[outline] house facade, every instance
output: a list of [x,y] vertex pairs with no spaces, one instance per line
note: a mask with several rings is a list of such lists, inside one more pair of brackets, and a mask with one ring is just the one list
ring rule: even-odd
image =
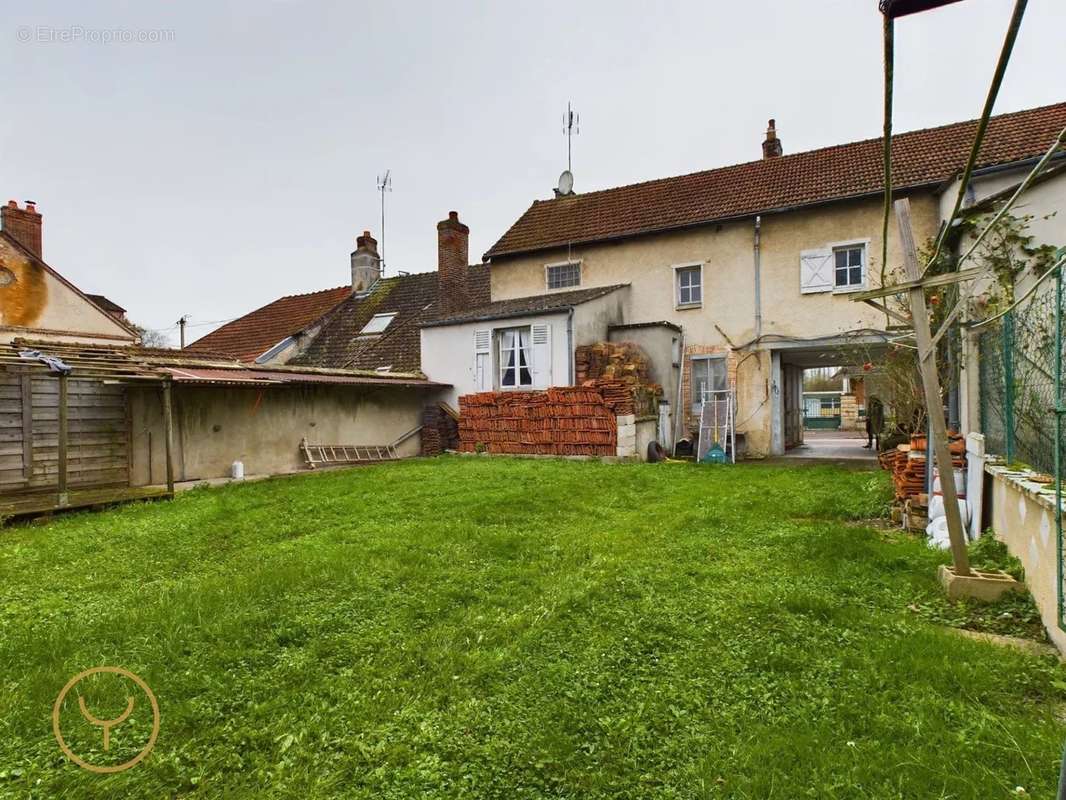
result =
[[0,208],[0,344],[28,335],[37,340],[133,344],[139,342],[139,334],[125,320],[121,313],[117,315],[72,284],[43,260],[42,216],[32,201],[27,201],[23,207],[15,199]]
[[[571,352],[535,349],[533,333],[574,344],[612,338],[612,328],[663,323],[680,332],[680,352],[652,354],[653,360],[668,373],[672,367],[678,393],[664,392],[673,409],[669,428],[674,441],[694,432],[700,403],[709,391],[735,389],[737,430],[748,456],[778,455],[803,439],[802,376],[804,368],[862,363],[879,357],[899,336],[882,310],[850,299],[852,293],[895,281],[902,254],[894,220],[883,243],[882,150],[879,138],[786,156],[771,119],[760,161],[640,184],[535,202],[488,252],[491,304],[479,310],[483,326],[461,313],[443,316],[423,329],[423,350],[435,355],[424,364],[428,377],[462,387],[502,390],[539,387],[535,375],[551,374],[553,383],[572,375],[565,363]],[[894,136],[893,181],[897,196],[909,197],[915,240],[925,243],[938,233],[953,178],[964,165],[977,122],[966,122]],[[1066,103],[992,118],[979,161],[980,169],[1005,171],[1041,155],[1066,123]],[[583,317],[574,294],[626,286],[613,293],[612,314],[599,316],[576,337],[573,322]],[[554,297],[559,308],[551,319],[529,316]],[[515,382],[510,365],[529,365],[529,377]],[[889,269],[882,275],[883,247]]]

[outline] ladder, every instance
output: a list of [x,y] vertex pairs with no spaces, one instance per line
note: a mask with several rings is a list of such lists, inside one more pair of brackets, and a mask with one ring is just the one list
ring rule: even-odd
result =
[[726,459],[735,464],[736,458],[735,425],[735,394],[733,389],[717,390],[704,389],[701,393],[700,423],[696,454],[697,463],[709,462],[714,463],[724,463]]
[[381,445],[312,444],[305,437],[301,440],[300,449],[309,468],[314,469],[320,466],[330,466],[350,464],[380,462],[399,459],[396,447],[420,431],[423,426],[419,426],[404,434],[392,443]]

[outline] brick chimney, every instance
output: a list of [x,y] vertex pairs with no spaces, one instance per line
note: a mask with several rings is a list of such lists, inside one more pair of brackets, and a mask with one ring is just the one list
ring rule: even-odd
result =
[[777,137],[776,128],[774,119],[769,119],[766,134],[766,139],[762,144],[763,158],[766,159],[779,157],[783,154],[783,150],[781,142]]
[[38,258],[42,258],[42,217],[36,210],[34,201],[27,200],[25,209],[20,208],[16,200],[11,200],[4,206],[0,207],[0,228]]
[[381,261],[377,248],[377,241],[371,236],[369,231],[365,231],[356,239],[357,247],[351,254],[351,285],[353,294],[362,294],[368,291],[381,276]]
[[467,284],[469,253],[469,227],[460,222],[456,211],[450,211],[448,219],[437,223],[438,237],[438,279],[439,307],[442,315],[447,315],[464,310],[470,306],[470,301]]

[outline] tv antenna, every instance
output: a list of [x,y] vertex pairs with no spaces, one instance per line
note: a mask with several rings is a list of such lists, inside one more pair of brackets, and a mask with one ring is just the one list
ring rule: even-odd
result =
[[564,118],[564,134],[567,138],[567,146],[568,160],[567,171],[572,171],[572,137],[580,133],[579,124],[579,114],[573,110],[569,100],[566,114]]
[[392,192],[391,170],[387,169],[384,175],[379,175],[377,179],[377,188],[380,194],[381,212],[381,242],[379,259],[381,270],[381,274],[384,275],[385,265],[385,198],[386,192]]
[[567,112],[564,118],[564,134],[567,138],[567,168],[560,176],[555,193],[557,197],[573,194],[574,181],[572,171],[572,139],[574,135],[579,134],[579,115],[572,109],[572,105],[568,102]]

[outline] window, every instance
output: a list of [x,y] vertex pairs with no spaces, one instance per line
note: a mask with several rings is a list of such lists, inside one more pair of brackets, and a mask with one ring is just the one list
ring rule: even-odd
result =
[[572,287],[580,286],[580,262],[569,262],[558,264],[551,264],[546,266],[546,273],[547,289],[553,289]]
[[838,247],[833,250],[835,270],[835,276],[834,285],[836,289],[847,289],[865,286],[865,257],[865,245],[852,245],[850,246]]
[[728,379],[726,358],[720,357],[692,357],[691,364],[692,409],[694,413],[698,413],[702,402],[707,399],[710,392],[728,389]]
[[677,288],[677,306],[697,306],[702,304],[702,265],[694,265],[675,268]]
[[378,334],[384,332],[396,315],[395,313],[374,314],[359,333],[364,334]]
[[504,329],[498,332],[500,384],[501,389],[530,388],[533,384],[530,345],[530,327]]

